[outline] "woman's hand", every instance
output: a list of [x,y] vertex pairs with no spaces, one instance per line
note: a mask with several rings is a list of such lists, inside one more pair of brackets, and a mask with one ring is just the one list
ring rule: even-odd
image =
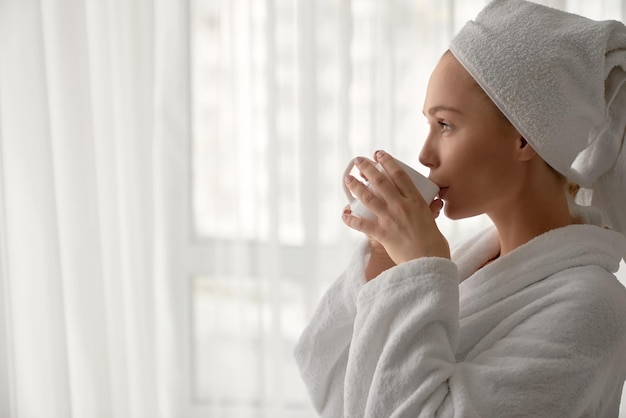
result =
[[[382,244],[371,237],[367,237],[369,242],[369,259],[364,272],[366,281],[369,281],[375,278],[383,272],[395,266],[395,262],[390,257]],[[437,199],[431,203],[430,208],[433,218],[437,218],[443,206],[443,202]],[[344,214],[350,214],[350,207],[348,204],[344,209]]]
[[379,150],[375,155],[375,160],[382,165],[387,175],[382,173],[366,158],[357,158],[354,163],[368,180],[375,193],[349,174],[345,180],[349,189],[363,204],[377,216],[376,221],[353,216],[349,211],[344,211],[343,220],[350,227],[366,234],[370,240],[372,255],[370,262],[374,261],[381,266],[389,265],[381,251],[373,242],[380,243],[391,261],[396,264],[422,257],[439,257],[450,258],[449,245],[435,224],[434,219],[442,208],[442,202],[437,199],[428,206],[406,172],[399,166],[391,156]]

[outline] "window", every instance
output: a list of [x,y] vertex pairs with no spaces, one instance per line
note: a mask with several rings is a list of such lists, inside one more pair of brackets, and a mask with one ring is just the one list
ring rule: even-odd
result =
[[[484,1],[344,0],[191,0],[190,30],[192,122],[190,210],[191,215],[190,282],[187,287],[192,308],[189,315],[191,391],[195,409],[209,416],[273,416],[297,417],[315,416],[292,359],[293,346],[323,291],[340,272],[359,237],[341,224],[340,215],[344,203],[340,183],[344,166],[354,155],[370,155],[376,149],[385,148],[420,170],[417,158],[427,128],[420,113],[428,76],[453,34],[488,2]],[[452,223],[440,218],[442,231],[453,243],[485,226],[484,217]],[[614,11],[620,4],[561,1],[549,5],[572,8],[593,17]]]

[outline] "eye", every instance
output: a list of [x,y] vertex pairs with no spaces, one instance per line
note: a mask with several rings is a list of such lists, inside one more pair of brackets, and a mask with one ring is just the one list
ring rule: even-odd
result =
[[443,120],[439,120],[438,122],[437,120],[438,125],[440,126],[442,131],[448,131],[452,129],[452,126]]

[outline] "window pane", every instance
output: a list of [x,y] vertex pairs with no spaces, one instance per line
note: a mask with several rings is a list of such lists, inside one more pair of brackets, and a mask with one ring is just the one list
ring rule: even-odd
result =
[[195,397],[204,402],[215,402],[229,404],[256,404],[260,401],[261,383],[261,353],[258,349],[263,331],[263,319],[268,317],[267,306],[262,305],[258,290],[249,282],[235,282],[217,279],[195,279],[193,285],[193,308],[195,360]]
[[198,277],[193,280],[192,291],[193,311],[193,367],[194,397],[198,403],[218,406],[225,410],[244,406],[255,411],[272,406],[282,411],[303,412],[310,411],[309,401],[292,357],[295,342],[304,326],[306,302],[304,288],[290,281],[274,282],[270,279]]
[[266,240],[275,235],[284,243],[298,244],[303,241],[301,198],[301,154],[299,138],[298,67],[296,9],[297,2],[290,0],[273,0],[272,22],[268,22],[266,3],[243,0],[194,0],[192,4],[192,69],[193,153],[192,157],[194,230],[200,238],[232,238]]

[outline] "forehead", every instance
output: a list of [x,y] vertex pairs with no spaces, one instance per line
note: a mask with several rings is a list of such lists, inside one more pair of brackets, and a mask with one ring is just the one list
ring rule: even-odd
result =
[[450,53],[446,53],[440,60],[433,72],[429,81],[426,95],[425,106],[425,111],[432,107],[443,106],[473,106],[480,102],[484,95],[477,84],[454,56]]

